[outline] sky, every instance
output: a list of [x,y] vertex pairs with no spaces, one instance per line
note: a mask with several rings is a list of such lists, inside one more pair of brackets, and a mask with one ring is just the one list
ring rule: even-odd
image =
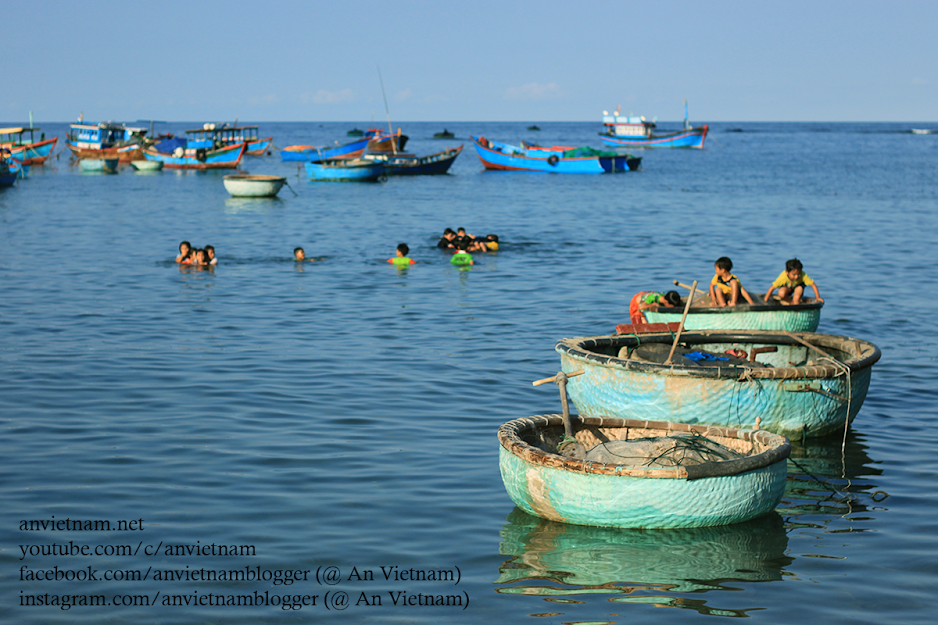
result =
[[799,0],[777,1],[709,0],[657,0],[653,2],[573,0],[380,0],[161,0],[157,2],[35,0],[5,3],[0,22],[4,51],[0,123],[44,122],[84,120],[245,121],[385,121],[389,112],[392,121],[597,121],[604,110],[616,109],[665,121],[682,119],[686,98],[692,123],[731,121],[938,121],[938,1]]

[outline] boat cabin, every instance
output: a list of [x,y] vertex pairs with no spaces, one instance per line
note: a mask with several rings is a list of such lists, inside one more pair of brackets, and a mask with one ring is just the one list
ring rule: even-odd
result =
[[[0,128],[0,148],[10,148],[23,146],[37,143],[33,133],[40,131],[40,128],[31,128],[16,127],[12,128]],[[40,142],[45,140],[45,134],[41,132]],[[24,133],[29,133],[29,139],[24,139]]]
[[71,125],[68,137],[69,143],[79,148],[88,149],[104,149],[139,142],[146,136],[147,128],[126,127],[122,124],[108,123],[88,124],[80,123]]
[[604,111],[603,120],[604,127],[607,134],[615,136],[638,137],[650,137],[652,131],[657,125],[653,122],[646,121],[644,117],[634,116],[621,116],[616,113],[611,115]]
[[219,127],[214,124],[208,123],[199,129],[186,130],[187,136],[187,149],[204,149],[211,150],[247,142],[259,141],[258,126],[245,126],[241,127],[224,125]]

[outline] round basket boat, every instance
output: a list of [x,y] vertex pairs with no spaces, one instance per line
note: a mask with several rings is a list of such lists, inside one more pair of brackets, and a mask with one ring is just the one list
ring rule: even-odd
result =
[[[566,388],[579,414],[744,427],[761,417],[761,428],[795,439],[828,435],[843,431],[855,417],[866,397],[872,366],[882,354],[874,344],[850,337],[813,333],[719,330],[684,332],[670,362],[668,358],[676,336],[668,332],[561,339],[554,348],[560,353],[563,371],[568,373],[583,369],[585,374],[570,380]],[[741,358],[725,353],[729,350],[740,350],[748,356]]]
[[651,467],[573,459],[556,453],[558,446],[564,438],[563,416],[559,415],[541,415],[509,421],[498,430],[500,445],[500,469],[507,492],[516,505],[528,513],[545,519],[578,525],[629,528],[682,528],[724,525],[750,520],[774,510],[784,494],[787,470],[786,460],[792,450],[788,438],[765,431],[610,418],[570,416],[576,441],[589,449],[602,443],[678,435],[700,436],[735,451],[740,458],[669,467]]
[[138,171],[157,171],[162,170],[164,163],[161,161],[139,160],[135,160],[130,163],[133,168]]
[[83,171],[90,172],[116,173],[119,165],[119,159],[116,158],[112,159],[81,159],[79,162]]
[[[805,332],[814,332],[818,328],[823,302],[811,299],[795,305],[783,305],[775,301],[764,304],[760,296],[755,305],[743,304],[731,307],[707,306],[690,306],[684,325],[686,330],[709,330],[730,328],[744,330],[757,330]],[[659,307],[642,311],[648,323],[661,323],[680,322],[683,315],[683,307]]]
[[285,177],[265,175],[237,174],[224,176],[224,185],[229,194],[234,197],[275,197],[286,181]]

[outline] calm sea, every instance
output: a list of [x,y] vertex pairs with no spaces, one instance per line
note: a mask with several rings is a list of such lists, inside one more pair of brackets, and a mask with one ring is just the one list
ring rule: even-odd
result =
[[[599,147],[598,123],[543,123],[532,133],[524,123],[402,123],[411,150],[424,154],[462,143],[466,148],[447,176],[390,179],[382,184],[315,184],[277,155],[246,158],[244,171],[288,175],[289,185],[273,200],[231,199],[219,173],[81,173],[63,153],[0,196],[0,620],[11,623],[635,623],[700,621],[704,616],[753,618],[760,622],[933,622],[938,579],[937,340],[933,329],[938,281],[938,135],[911,134],[920,124],[714,123],[704,151],[643,151],[643,171],[612,175],[561,176],[483,171],[468,135]],[[882,348],[867,400],[847,437],[795,445],[786,496],[775,514],[744,525],[689,531],[632,531],[565,526],[530,517],[514,508],[499,479],[496,429],[510,418],[560,411],[556,387],[530,385],[560,369],[554,343],[562,337],[607,333],[624,320],[632,293],[711,277],[714,259],[726,254],[749,291],[764,291],[791,257],[799,257],[826,300],[819,331],[861,337]],[[434,244],[445,227],[501,236],[502,249],[463,271],[453,267]],[[358,123],[261,123],[277,145],[333,143]],[[182,239],[216,248],[220,262],[212,272],[181,268],[172,262]],[[400,272],[386,262],[399,242],[408,242],[417,265]],[[63,520],[109,521],[110,531],[70,530]],[[296,245],[321,261],[297,265],[290,259]],[[45,124],[46,135],[63,137],[67,124]],[[224,605],[240,595],[268,605]],[[445,125],[457,140],[432,140]],[[178,133],[194,124],[178,123],[157,128]]]

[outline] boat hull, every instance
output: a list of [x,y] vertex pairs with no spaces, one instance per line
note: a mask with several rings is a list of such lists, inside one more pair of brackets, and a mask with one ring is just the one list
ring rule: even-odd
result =
[[6,159],[0,160],[0,187],[10,187],[15,186],[17,179],[24,176],[24,166],[13,159]]
[[670,333],[563,339],[554,347],[561,355],[562,370],[568,373],[582,369],[586,372],[570,380],[567,386],[569,396],[580,413],[585,415],[636,418],[733,427],[751,427],[758,416],[763,429],[796,439],[841,433],[856,416],[864,401],[869,387],[871,368],[882,354],[875,345],[854,338],[803,332],[797,336],[819,347],[844,365],[825,359],[784,332],[743,331],[683,332],[681,342],[703,351],[719,354],[739,346],[749,352],[758,347],[775,347],[777,352],[760,354],[757,361],[770,364],[770,368],[751,368],[744,365],[700,366],[694,363],[665,365],[617,357],[622,349],[657,343],[670,346],[674,339]]
[[606,145],[614,147],[639,148],[695,148],[702,149],[708,132],[708,125],[698,128],[693,128],[676,132],[647,136],[636,136],[618,135],[607,133],[599,133],[602,141]]
[[247,144],[246,154],[253,156],[263,156],[272,143],[272,136],[267,138],[254,141],[248,141]]
[[230,195],[234,197],[275,197],[286,181],[286,177],[281,177],[269,175],[245,175],[228,175],[224,177],[223,184]]
[[353,182],[370,182],[377,181],[385,175],[385,165],[381,162],[368,162],[358,163],[337,161],[332,163],[320,162],[307,162],[305,166],[307,173],[311,180],[318,181]]
[[110,159],[82,159],[80,162],[81,170],[88,172],[93,172],[116,173],[118,168],[119,159],[115,158]]
[[359,158],[367,148],[369,139],[368,138],[332,147],[296,146],[290,146],[281,151],[281,158],[283,162],[289,161],[306,162],[316,160],[322,160],[338,158]]
[[108,160],[116,158],[122,163],[129,163],[134,160],[141,160],[145,157],[143,147],[139,144],[134,144],[117,147],[103,148],[99,149],[79,147],[71,142],[65,142],[74,157],[80,160],[88,159],[99,160]]
[[584,157],[562,158],[554,154],[534,156],[522,148],[489,141],[483,138],[472,136],[473,141],[482,164],[488,170],[541,172],[550,173],[585,173],[593,174],[629,171],[628,160],[633,157],[624,154],[611,157]]
[[136,160],[131,162],[132,169],[139,171],[159,171],[163,169],[164,164],[160,161]]
[[225,147],[215,150],[205,152],[204,160],[194,156],[184,156],[180,157],[159,152],[153,149],[147,149],[144,153],[146,160],[162,162],[166,169],[185,169],[198,170],[221,169],[236,169],[244,153],[247,143],[242,143],[237,145]]
[[637,468],[564,458],[552,450],[563,436],[562,416],[544,415],[508,422],[499,429],[499,466],[506,490],[517,506],[529,514],[554,521],[579,525],[627,528],[686,528],[726,525],[750,520],[775,510],[784,493],[790,444],[785,438],[762,431],[740,430],[622,419],[571,417],[576,440],[588,447],[609,440],[623,440],[685,432],[694,432],[743,452],[747,447],[756,453],[738,460],[672,468]]
[[[745,305],[733,307],[691,307],[684,324],[685,330],[713,330],[722,329],[755,330],[785,330],[795,332],[814,332],[818,328],[823,301],[814,303],[787,306],[775,305]],[[683,315],[682,309],[674,308],[660,308],[656,310],[646,310],[642,312],[648,323],[667,323],[680,322]]]
[[26,165],[43,164],[53,151],[57,143],[57,137],[39,142],[29,144],[7,147],[10,149],[12,157],[22,164]]
[[400,131],[392,135],[388,134],[383,134],[376,136],[372,136],[369,141],[367,146],[369,151],[378,153],[389,152],[398,152],[403,151],[409,137],[400,133]]
[[372,158],[385,162],[385,172],[390,176],[423,175],[441,175],[446,174],[464,147],[463,146],[430,155],[421,157],[382,155],[376,155]]

